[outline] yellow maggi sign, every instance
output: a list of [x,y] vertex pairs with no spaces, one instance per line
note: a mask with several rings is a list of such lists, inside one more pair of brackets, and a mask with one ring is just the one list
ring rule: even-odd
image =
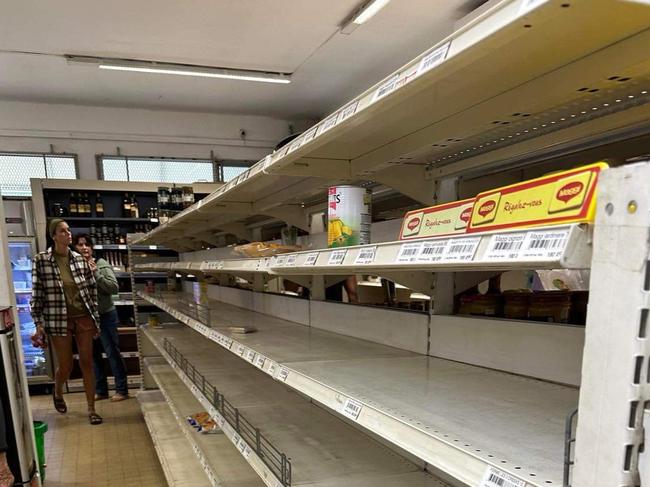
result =
[[480,194],[476,197],[467,231],[470,233],[509,228],[577,222],[589,222],[594,220],[596,183],[600,172],[608,167],[607,163],[599,162],[579,168],[492,190]]
[[460,234],[465,233],[471,215],[474,199],[472,198],[413,211],[407,213],[403,220],[400,235],[400,240],[404,240]]

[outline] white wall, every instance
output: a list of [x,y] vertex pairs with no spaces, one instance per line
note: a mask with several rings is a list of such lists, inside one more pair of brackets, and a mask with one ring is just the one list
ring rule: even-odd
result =
[[[124,108],[95,107],[7,101],[0,101],[0,151],[33,152],[49,152],[51,143],[55,151],[77,154],[80,167],[80,179],[97,179],[95,154],[116,154],[118,146],[124,156],[159,156],[209,158],[211,149],[219,159],[258,160],[270,152],[277,142],[289,134],[289,121],[260,116],[252,116],[164,111]],[[304,130],[310,123],[305,121],[291,121],[296,130]],[[246,130],[246,139],[242,140],[239,134],[240,129]]]

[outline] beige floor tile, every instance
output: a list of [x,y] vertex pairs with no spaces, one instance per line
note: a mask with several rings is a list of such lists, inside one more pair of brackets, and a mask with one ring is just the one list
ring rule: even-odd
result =
[[118,485],[122,487],[163,487],[167,484],[136,399],[114,403],[103,401],[97,403],[97,409],[105,421],[103,425],[92,426],[87,423],[85,396],[79,393],[64,395],[68,406],[68,413],[64,415],[58,413],[53,409],[51,396],[35,396],[31,398],[34,419],[48,422],[48,431],[45,436],[46,461],[48,466],[46,470],[46,487],[106,487]]

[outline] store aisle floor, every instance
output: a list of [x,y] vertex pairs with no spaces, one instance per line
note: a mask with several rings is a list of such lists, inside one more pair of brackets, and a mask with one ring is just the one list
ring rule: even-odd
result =
[[33,396],[31,400],[34,419],[47,422],[49,430],[46,434],[46,487],[161,487],[167,484],[136,398],[120,402],[100,401],[97,405],[98,412],[104,417],[105,424],[91,427],[85,413],[86,407],[83,392],[64,395],[68,406],[68,414],[59,414],[53,408],[51,396]]

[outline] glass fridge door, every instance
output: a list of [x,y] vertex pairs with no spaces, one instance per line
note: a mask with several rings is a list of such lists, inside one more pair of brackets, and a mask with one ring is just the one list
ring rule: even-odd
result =
[[18,240],[12,239],[9,243],[9,254],[20,326],[20,333],[24,355],[27,378],[48,376],[48,358],[44,350],[32,346],[30,338],[35,331],[35,326],[31,317],[29,303],[31,298],[32,276],[32,258],[34,251],[32,240]]

